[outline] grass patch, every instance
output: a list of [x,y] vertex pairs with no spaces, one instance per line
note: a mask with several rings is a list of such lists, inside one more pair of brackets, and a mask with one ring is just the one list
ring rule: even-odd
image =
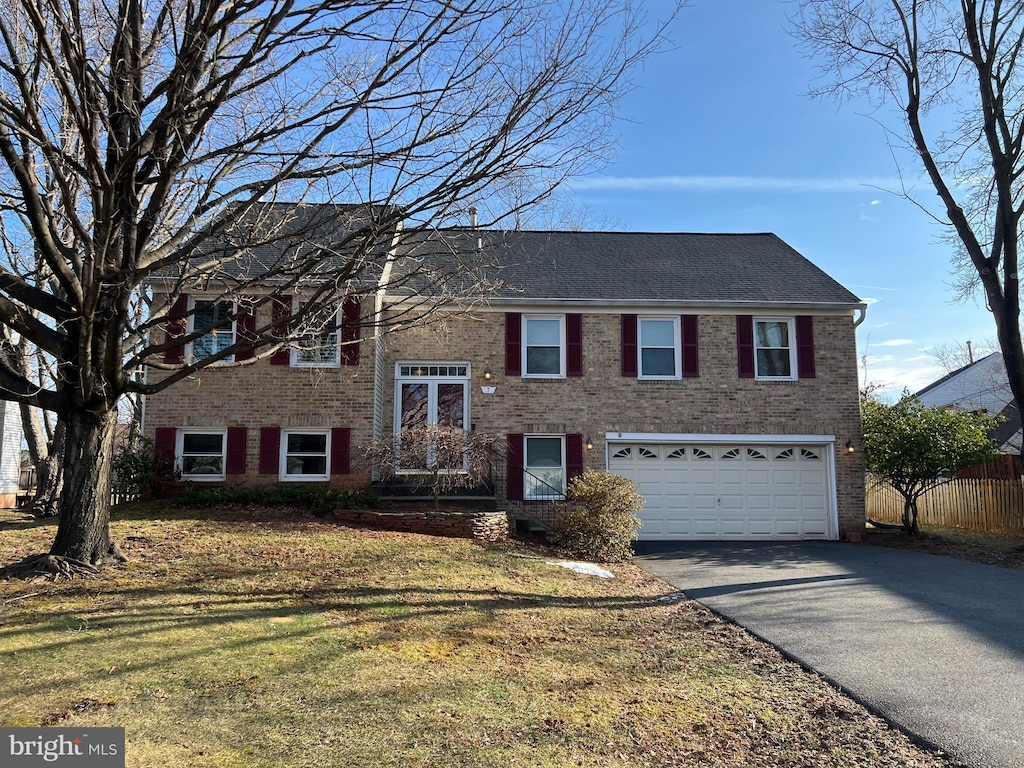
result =
[[869,528],[865,541],[878,545],[924,552],[1024,571],[1024,537],[980,532],[957,528],[921,524],[921,535],[916,537],[907,535],[901,530],[881,530]]
[[[943,758],[925,752],[819,680],[630,564],[614,565],[615,580],[591,578],[545,564],[549,554],[516,544],[482,545],[471,541],[359,530],[312,518],[250,510],[189,510],[152,504],[130,506],[115,513],[112,532],[132,560],[86,582],[0,582],[0,726],[125,726],[128,766],[300,766],[540,766],[946,766]],[[54,527],[10,518],[0,529],[1,550],[12,560],[47,548]]]

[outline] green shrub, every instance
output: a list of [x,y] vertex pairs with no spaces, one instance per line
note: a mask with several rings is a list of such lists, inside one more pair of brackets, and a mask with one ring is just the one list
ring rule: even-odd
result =
[[318,486],[292,485],[278,485],[256,486],[226,485],[189,489],[179,499],[180,506],[197,507],[216,507],[230,505],[299,506],[308,508],[315,516],[326,516],[339,509],[374,508],[379,507],[379,499],[370,493],[335,489]]
[[588,471],[570,481],[568,488],[568,503],[556,505],[554,533],[555,542],[581,557],[602,562],[614,562],[628,559],[632,554],[631,543],[642,525],[637,515],[645,502],[630,479],[605,471]]
[[116,449],[112,464],[115,481],[120,485],[136,489],[144,495],[152,495],[155,490],[158,478],[168,469],[156,458],[152,440],[141,437],[133,442],[123,445]]

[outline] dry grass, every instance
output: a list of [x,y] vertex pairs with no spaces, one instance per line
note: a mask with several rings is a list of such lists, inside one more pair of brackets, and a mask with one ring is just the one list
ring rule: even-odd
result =
[[[120,511],[112,529],[133,561],[86,582],[0,582],[0,725],[125,726],[128,766],[474,766],[553,768],[557,766],[946,766],[944,759],[923,751],[840,694],[700,606],[670,593],[670,587],[628,564],[612,566],[617,578],[604,581],[548,565],[549,553],[514,544],[497,546],[411,535],[363,531],[298,516],[272,515],[258,510],[192,515],[170,508],[136,506]],[[45,548],[54,530],[47,524],[12,522],[0,526],[0,549],[8,562]]]
[[881,530],[869,528],[865,541],[878,545],[917,551],[1019,570],[1024,570],[1024,537],[977,532],[964,529],[927,525],[921,525],[921,536],[912,537],[899,530]]

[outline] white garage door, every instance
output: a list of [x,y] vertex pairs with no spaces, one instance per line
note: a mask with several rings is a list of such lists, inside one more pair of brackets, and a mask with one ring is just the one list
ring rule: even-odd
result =
[[609,470],[633,479],[646,500],[639,539],[725,539],[748,540],[773,539],[830,539],[829,455],[827,445],[698,444],[610,443],[609,448]]

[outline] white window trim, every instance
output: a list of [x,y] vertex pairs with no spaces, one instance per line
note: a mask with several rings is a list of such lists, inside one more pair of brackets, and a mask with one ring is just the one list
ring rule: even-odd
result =
[[[752,327],[755,380],[768,381],[798,381],[795,319],[792,317],[754,317]],[[787,323],[788,328],[790,367],[790,376],[772,376],[760,374],[758,370],[758,359],[757,326],[759,322]],[[767,349],[777,349],[773,347]]]
[[[226,478],[227,438],[227,430],[223,428],[179,428],[176,432],[175,456],[176,468],[180,474],[181,479],[197,482],[223,482]],[[221,463],[222,471],[219,475],[205,474],[185,474],[184,469],[184,439],[186,434],[218,434],[222,436],[222,442]]]
[[[307,428],[281,429],[279,452],[279,480],[283,482],[308,482],[325,481],[330,479],[331,455],[332,446],[331,441],[331,429]],[[321,475],[292,475],[287,473],[287,439],[289,434],[306,434],[325,435],[325,473]],[[320,455],[318,454],[300,454],[304,455]]]
[[[317,363],[315,362],[304,362],[299,359],[301,350],[298,346],[302,337],[296,340],[290,350],[290,367],[298,368],[317,369],[326,369],[339,368],[341,364],[341,322],[339,318],[341,311],[340,305],[336,307],[334,315],[336,327],[334,332],[336,336],[336,341],[334,347],[334,360],[330,362]],[[304,334],[311,337],[314,334]],[[297,300],[293,297],[293,302]]]
[[[204,302],[216,304],[221,303],[231,303],[231,314],[237,316],[237,303],[226,299],[212,299],[201,297],[189,296],[188,334],[195,332],[195,311],[197,302]],[[187,358],[191,360],[195,360],[195,343],[199,339],[195,339],[188,343]],[[237,340],[237,317],[231,321],[231,332],[232,346]],[[231,355],[213,363],[215,365],[230,363],[235,361],[235,355]]]
[[[541,314],[523,314],[521,321],[521,364],[522,378],[537,379],[566,379],[567,355],[566,320],[565,315]],[[555,374],[548,374],[528,373],[527,360],[528,355],[527,332],[528,320],[559,320],[559,372]]]
[[[564,500],[567,486],[566,445],[566,438],[565,434],[532,433],[523,435],[523,455],[524,491],[523,500],[535,500],[542,501],[549,500]],[[561,494],[557,496],[547,494],[536,496],[527,495],[527,489],[529,482],[527,475],[531,472],[527,462],[529,440],[534,438],[559,438],[561,445]]]
[[[639,316],[637,324],[637,367],[638,379],[649,380],[678,380],[682,379],[681,360],[681,333],[680,318],[676,316]],[[642,355],[644,348],[642,344],[642,324],[646,321],[671,321],[673,325],[673,336],[675,372],[672,376],[657,375],[643,375],[643,360]],[[662,349],[665,347],[649,347],[653,349]]]
[[[463,384],[463,428],[468,433],[471,428],[470,416],[472,387],[470,385],[472,378],[472,368],[468,362],[439,360],[417,361],[401,360],[396,363],[393,394],[394,403],[393,414],[393,430],[396,435],[401,432],[401,386],[406,383],[422,383],[428,386],[428,399],[427,426],[437,426],[437,388],[439,384]],[[432,375],[428,374],[420,376],[402,375],[401,368],[406,367],[427,368],[431,366],[465,367],[466,371],[465,375]],[[423,474],[424,469],[398,467],[398,474]],[[468,457],[467,455],[463,469],[440,470],[445,473],[465,473],[468,469]]]

